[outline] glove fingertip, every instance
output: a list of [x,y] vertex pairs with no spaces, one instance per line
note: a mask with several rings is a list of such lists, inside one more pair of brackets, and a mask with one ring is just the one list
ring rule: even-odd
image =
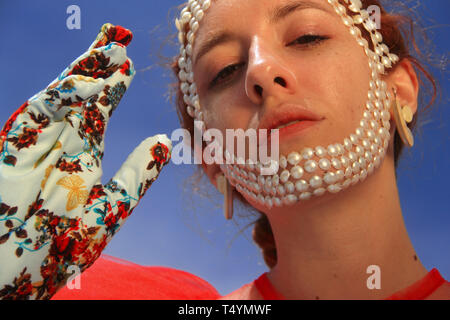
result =
[[110,43],[114,42],[119,43],[124,46],[128,46],[134,36],[130,30],[118,25],[116,26],[110,23],[105,23],[101,28],[101,30],[96,39],[90,48],[93,49],[108,45]]

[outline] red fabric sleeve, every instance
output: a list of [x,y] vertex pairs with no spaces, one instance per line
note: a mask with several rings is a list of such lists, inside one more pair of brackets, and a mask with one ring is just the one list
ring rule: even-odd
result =
[[155,266],[143,266],[121,259],[106,255],[101,255],[101,257],[89,268],[80,275],[80,289],[70,289],[66,286],[58,291],[51,300],[91,300],[95,299],[102,300],[128,300],[132,299],[143,300],[202,300],[206,299],[211,300],[221,297],[216,289],[206,281],[190,273],[172,268]]
[[395,293],[387,298],[385,300],[423,300],[430,295],[442,285],[447,282],[441,275],[437,269],[433,268],[425,277],[416,282],[410,286],[400,291]]

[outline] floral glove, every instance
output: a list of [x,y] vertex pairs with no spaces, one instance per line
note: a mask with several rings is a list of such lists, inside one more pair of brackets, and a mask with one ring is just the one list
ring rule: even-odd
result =
[[129,30],[106,23],[93,44],[44,90],[30,98],[9,118],[0,134],[0,299],[50,299],[72,274],[70,266],[77,266],[81,272],[91,266],[111,239],[128,217],[170,158],[171,142],[166,135],[158,135],[145,139],[129,156],[115,176],[105,185],[101,184],[102,169],[101,164],[104,148],[104,136],[108,121],[128,87],[135,74],[133,64],[126,54],[126,47],[132,39],[132,34]]

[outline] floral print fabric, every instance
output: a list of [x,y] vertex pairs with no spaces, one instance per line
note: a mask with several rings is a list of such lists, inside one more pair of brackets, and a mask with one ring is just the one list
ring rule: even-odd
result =
[[49,86],[26,101],[8,120],[0,133],[0,299],[49,299],[63,286],[72,273],[67,271],[70,266],[78,266],[82,272],[93,264],[105,247],[127,218],[170,159],[171,143],[166,135],[156,135],[146,139],[133,151],[113,178],[105,185],[101,184],[102,169],[101,164],[104,148],[104,136],[108,121],[130,84],[135,72],[132,61],[127,57],[126,48],[132,38],[132,33],[127,29],[107,23],[102,28],[96,39],[86,52],[73,62]]

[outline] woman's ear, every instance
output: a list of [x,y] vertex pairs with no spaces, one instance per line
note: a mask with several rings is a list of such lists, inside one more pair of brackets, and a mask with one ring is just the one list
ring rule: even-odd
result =
[[[400,61],[397,65],[394,70],[391,71],[387,77],[386,81],[388,85],[388,89],[392,94],[392,88],[396,88],[397,92],[397,98],[401,107],[407,105],[410,107],[414,116],[416,114],[418,106],[418,101],[419,85],[417,75],[409,59],[405,58]],[[391,112],[391,118],[393,119],[392,109]]]

